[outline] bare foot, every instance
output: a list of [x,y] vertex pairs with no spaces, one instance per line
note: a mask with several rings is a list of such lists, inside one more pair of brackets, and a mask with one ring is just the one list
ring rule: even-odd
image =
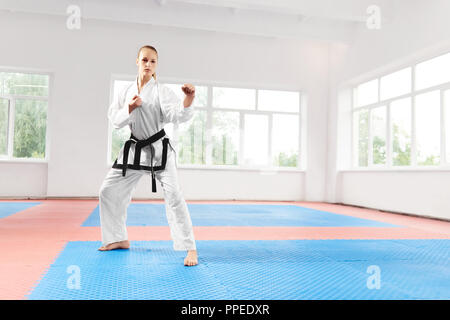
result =
[[197,251],[195,250],[189,250],[185,259],[184,260],[184,265],[187,266],[194,266],[198,264],[197,255]]
[[116,249],[129,249],[130,245],[128,240],[125,240],[123,241],[111,243],[105,246],[100,247],[98,250],[101,251],[108,251]]

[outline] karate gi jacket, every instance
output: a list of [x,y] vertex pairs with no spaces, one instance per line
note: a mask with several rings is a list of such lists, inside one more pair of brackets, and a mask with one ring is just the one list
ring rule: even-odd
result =
[[[128,168],[136,170],[145,170],[152,171],[153,185],[152,191],[156,193],[156,183],[154,177],[154,171],[164,170],[167,157],[168,145],[173,149],[170,143],[170,138],[164,133],[164,126],[169,123],[175,124],[185,122],[189,120],[193,117],[194,109],[192,105],[185,108],[181,100],[170,87],[160,83],[152,77],[144,86],[138,94],[138,89],[137,80],[123,88],[114,99],[108,110],[108,118],[115,129],[119,129],[128,125],[131,131],[131,137],[120,150],[117,158],[112,167],[122,169],[124,177]],[[143,104],[129,113],[129,104],[135,95],[140,95]],[[128,165],[124,167],[124,159]]]

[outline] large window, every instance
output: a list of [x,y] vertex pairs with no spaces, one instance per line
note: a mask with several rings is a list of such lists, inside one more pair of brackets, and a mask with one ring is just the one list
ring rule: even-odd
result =
[[355,93],[355,106],[362,106],[372,104],[377,102],[378,100],[378,79],[376,79],[362,84],[357,87]]
[[268,137],[269,127],[268,123],[269,119],[267,115],[261,114],[245,114],[244,127],[244,165],[262,165],[266,166],[268,163],[268,147],[269,141]]
[[381,165],[386,164],[386,110],[386,106],[382,106],[371,109],[371,123],[373,128],[371,137],[372,161],[373,165]]
[[206,164],[206,111],[200,109],[195,111],[193,118],[186,122],[180,123],[177,129],[179,145],[178,146],[178,164]]
[[[177,141],[177,164],[188,166],[243,167],[248,168],[269,167],[303,168],[300,163],[300,135],[302,131],[300,127],[300,93],[296,91],[284,91],[221,87],[196,85],[196,96],[194,101],[195,111],[193,119],[165,130]],[[113,130],[112,134],[111,162],[115,159],[124,142],[130,136],[129,127],[118,130]],[[184,94],[181,89],[182,84],[166,83],[183,100]],[[113,95],[118,94],[118,90],[131,82],[115,80],[113,89]]]
[[412,68],[406,68],[401,70],[382,77],[380,79],[380,99],[383,100],[389,99],[403,95],[411,92],[412,80],[411,76]]
[[46,158],[46,142],[47,114],[49,90],[49,75],[43,74],[20,73],[14,72],[0,72],[0,158],[5,159],[42,159]]
[[412,141],[411,136],[412,129],[411,104],[411,97],[399,99],[390,103],[390,114],[391,120],[390,131],[392,135],[392,162],[394,166],[407,166],[411,165],[411,145]]
[[239,112],[229,111],[215,111],[212,115],[212,164],[217,165],[238,165],[238,156],[240,143],[239,136],[239,124],[240,119]]
[[353,101],[353,165],[357,167],[373,167],[377,166],[392,167],[403,167],[448,166],[450,161],[450,53],[417,64],[360,84],[354,88]]
[[358,152],[354,152],[354,163],[358,166],[368,166],[368,158],[369,136],[369,114],[368,110],[363,109],[353,113],[353,135],[354,139],[353,144]]
[[433,91],[415,96],[415,116],[416,136],[417,164],[422,165],[438,165],[440,162],[440,91]]
[[450,82],[450,53],[422,62],[416,65],[415,72],[415,89],[418,90],[427,88],[445,83]]
[[282,167],[298,167],[299,125],[299,115],[293,115],[273,114],[272,123],[272,165]]

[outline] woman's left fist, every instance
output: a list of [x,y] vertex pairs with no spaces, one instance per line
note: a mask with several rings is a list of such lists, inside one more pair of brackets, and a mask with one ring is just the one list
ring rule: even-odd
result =
[[195,87],[191,84],[184,84],[181,89],[182,89],[182,91],[186,94],[184,95],[191,96],[195,96]]

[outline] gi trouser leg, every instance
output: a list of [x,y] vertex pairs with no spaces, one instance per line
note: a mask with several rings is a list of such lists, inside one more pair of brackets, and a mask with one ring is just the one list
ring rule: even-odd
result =
[[[104,245],[128,239],[126,226],[127,208],[131,200],[132,193],[140,179],[145,174],[151,175],[151,173],[139,170],[128,169],[124,178],[120,169],[115,169],[111,168],[101,186],[99,197],[99,204],[103,246]],[[178,182],[177,170],[175,162],[176,161],[174,152],[169,147],[167,155],[167,161],[165,170],[156,171],[155,175],[162,187],[164,195],[166,214],[170,230],[174,250],[196,250],[196,246],[194,236],[192,223],[188,209]]]
[[145,173],[137,170],[127,170],[126,176],[122,176],[122,171],[119,169],[115,169],[111,168],[105,178],[100,189],[99,196],[99,205],[102,240],[102,244],[105,246],[111,243],[128,240],[127,227],[126,229],[127,208],[131,200],[132,193],[141,177]]
[[170,229],[170,233],[173,241],[173,249],[178,251],[185,250],[196,250],[196,245],[194,236],[192,223],[188,209],[188,208],[179,185],[176,164],[175,154],[169,147],[167,154],[167,161],[165,170],[155,172],[156,177],[161,184],[164,194],[166,213],[166,215]]

